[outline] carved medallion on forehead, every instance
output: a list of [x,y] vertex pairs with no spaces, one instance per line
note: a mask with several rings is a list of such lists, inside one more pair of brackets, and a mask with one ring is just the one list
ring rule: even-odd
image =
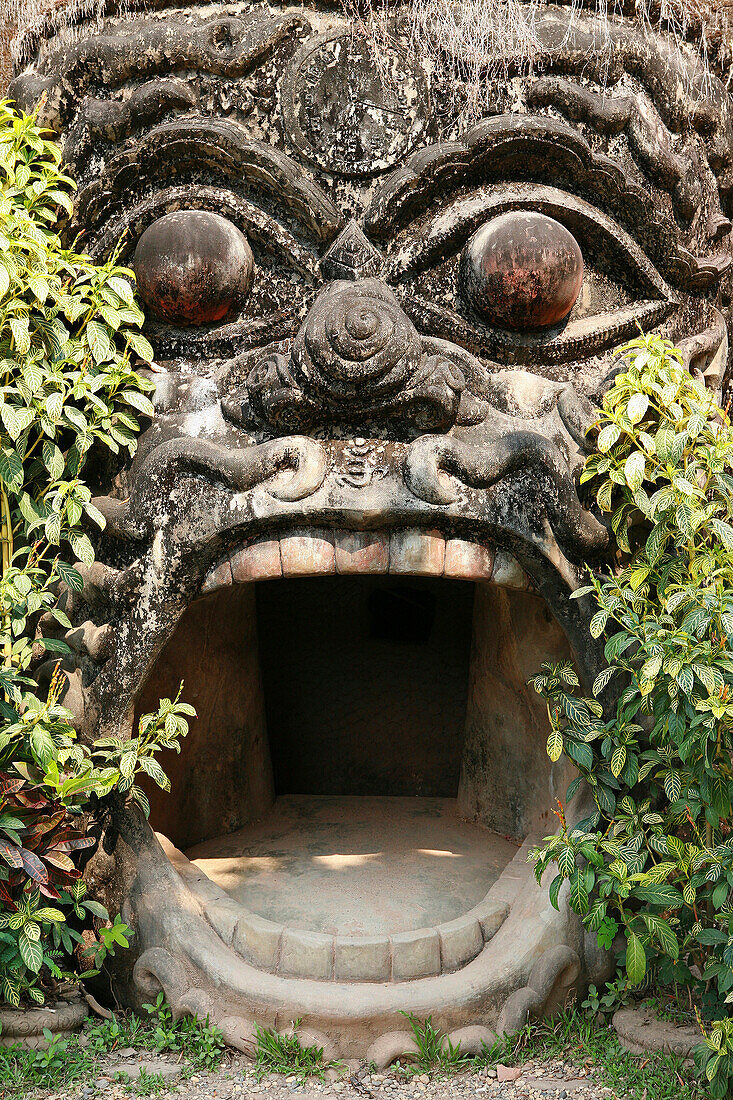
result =
[[303,157],[329,173],[349,177],[366,177],[387,170],[411,150],[426,130],[429,113],[427,81],[420,68],[395,45],[384,45],[377,63],[368,43],[350,31],[322,34],[305,44],[296,55],[283,81],[282,102],[285,129],[293,144]]

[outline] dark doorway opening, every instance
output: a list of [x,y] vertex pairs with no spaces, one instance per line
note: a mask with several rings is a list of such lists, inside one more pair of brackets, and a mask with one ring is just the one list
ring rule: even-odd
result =
[[359,576],[276,580],[257,584],[257,627],[268,736],[276,794],[457,796],[464,736],[471,644],[474,584],[458,580]]

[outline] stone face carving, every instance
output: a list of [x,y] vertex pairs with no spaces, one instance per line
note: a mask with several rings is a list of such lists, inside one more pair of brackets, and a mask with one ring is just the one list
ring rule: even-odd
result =
[[[248,1050],[255,1023],[283,1027],[300,1015],[335,1056],[388,1060],[407,1051],[401,1010],[431,1015],[450,1037],[473,1044],[553,1008],[609,967],[562,902],[556,912],[533,881],[525,853],[566,780],[545,759],[543,719],[523,685],[542,660],[571,656],[588,684],[602,659],[587,630],[591,608],[569,598],[585,562],[606,552],[608,533],[576,484],[596,403],[615,368],[614,347],[653,326],[678,343],[688,366],[718,392],[727,384],[733,176],[731,102],[717,74],[703,71],[693,49],[626,18],[604,24],[588,5],[542,7],[536,13],[537,67],[492,83],[484,116],[468,125],[461,114],[461,93],[411,49],[400,2],[393,4],[375,44],[325,0],[298,12],[233,3],[212,18],[208,3],[109,3],[103,23],[61,30],[63,4],[23,35],[12,95],[58,129],[80,185],[69,235],[82,231],[91,255],[105,257],[119,240],[153,309],[147,329],[156,349],[156,418],[143,434],[135,461],[100,488],[98,503],[108,522],[83,591],[65,596],[71,621],[67,701],[83,736],[129,732],[137,708],[177,687],[183,673],[200,713],[174,777],[172,800],[152,811],[167,840],[134,812],[119,813],[90,869],[112,908],[136,925],[135,956],[120,957],[119,994],[135,1004],[162,988],[176,1011],[209,1014],[232,1043]],[[524,844],[470,908],[372,931],[267,916],[175,849],[247,828],[271,811],[276,786],[257,656],[256,590],[310,582],[335,592],[332,609],[363,585],[375,653],[393,628],[389,607],[417,607],[417,634],[431,631],[427,584],[439,610],[461,604],[456,586],[475,584],[468,699],[455,812]],[[373,776],[383,756],[416,796],[421,753],[463,739],[462,728],[408,753],[388,716],[435,685],[413,684],[386,703],[388,675],[408,660],[403,637],[369,694],[340,699],[346,663],[323,680],[332,704],[378,714],[361,772]],[[304,643],[304,660],[326,645],[318,632]],[[353,614],[342,647],[359,631]],[[452,675],[443,653],[437,679]],[[339,771],[324,751],[323,773]]]

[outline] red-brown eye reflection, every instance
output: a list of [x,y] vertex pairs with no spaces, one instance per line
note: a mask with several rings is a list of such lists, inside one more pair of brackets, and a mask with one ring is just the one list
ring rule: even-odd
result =
[[493,323],[504,328],[530,330],[556,325],[568,316],[578,296],[583,282],[584,266],[581,250],[573,235],[556,219],[531,211],[512,211],[496,217],[479,228],[462,249],[460,268],[463,290],[474,309]]
[[200,210],[185,210],[164,215],[151,224],[139,239],[133,261],[139,292],[147,308],[158,320],[181,326],[205,325],[221,321],[241,308],[251,289],[254,271],[254,259],[246,237],[236,226],[220,215]]

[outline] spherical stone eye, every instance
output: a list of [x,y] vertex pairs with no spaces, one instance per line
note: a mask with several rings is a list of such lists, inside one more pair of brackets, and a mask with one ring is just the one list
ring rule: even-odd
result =
[[513,211],[498,216],[480,227],[466,244],[461,254],[460,273],[463,290],[471,306],[493,323],[501,327],[524,330],[539,329],[557,324],[568,316],[580,292],[584,273],[583,257],[577,241],[567,228],[551,217],[531,211]]
[[220,215],[200,210],[184,210],[161,216],[147,228],[138,241],[133,262],[138,288],[144,304],[158,320],[181,326],[205,325],[221,321],[241,308],[250,291],[254,272],[254,259],[246,237],[236,226]]

